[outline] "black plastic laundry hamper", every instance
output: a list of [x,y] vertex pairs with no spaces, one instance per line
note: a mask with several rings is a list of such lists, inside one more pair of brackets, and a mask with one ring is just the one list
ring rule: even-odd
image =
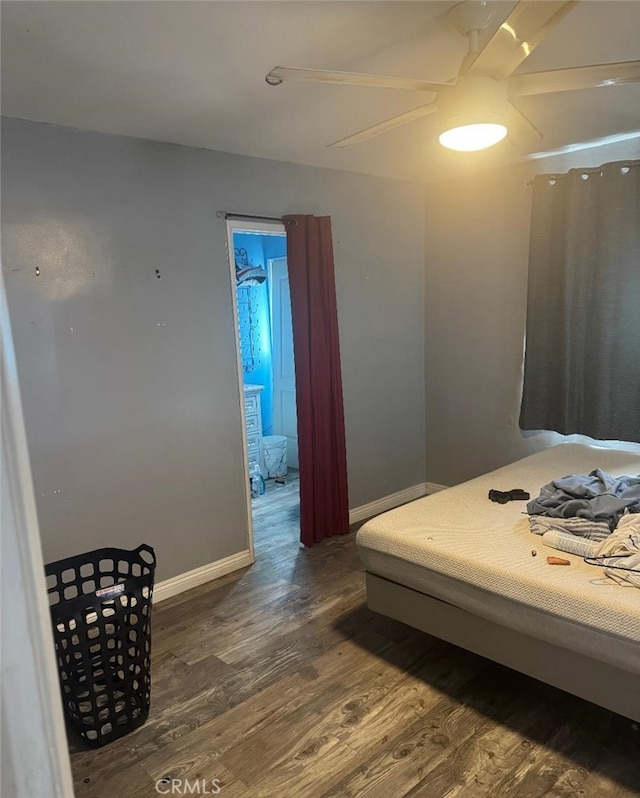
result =
[[154,549],[144,544],[133,550],[103,548],[46,565],[45,570],[63,703],[68,720],[90,746],[98,747],[122,736],[143,724],[148,716],[150,704],[151,609],[156,561]]

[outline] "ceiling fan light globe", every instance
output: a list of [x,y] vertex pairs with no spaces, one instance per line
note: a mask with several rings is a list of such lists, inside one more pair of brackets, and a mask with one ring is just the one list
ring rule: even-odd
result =
[[440,137],[440,144],[448,148],[463,151],[472,151],[484,149],[497,143],[507,135],[508,87],[507,81],[499,81],[490,77],[473,75],[461,77],[454,86],[444,89],[438,93],[438,110]]
[[476,151],[488,148],[500,142],[507,134],[507,126],[501,123],[491,122],[481,122],[462,125],[450,128],[442,132],[439,137],[440,144],[446,148],[458,151]]

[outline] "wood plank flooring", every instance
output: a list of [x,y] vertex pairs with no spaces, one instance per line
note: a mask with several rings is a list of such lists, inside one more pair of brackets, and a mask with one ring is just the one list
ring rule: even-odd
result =
[[156,605],[153,610],[152,699],[150,718],[143,728],[99,750],[87,750],[74,740],[70,741],[77,798],[156,798],[155,781],[163,777],[196,780],[219,780],[221,798],[344,798],[348,796],[372,798],[534,798],[541,796],[584,798],[627,798],[640,795],[640,731],[632,722],[369,611],[365,603],[364,578],[352,535],[328,540],[310,550],[298,547],[296,476],[285,486],[271,485],[267,495],[254,503],[256,565]]

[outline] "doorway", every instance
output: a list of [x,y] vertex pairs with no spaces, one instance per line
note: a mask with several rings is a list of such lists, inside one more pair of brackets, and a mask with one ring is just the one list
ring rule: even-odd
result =
[[288,270],[286,257],[268,258],[268,270],[272,347],[273,399],[273,429],[287,438],[287,460],[290,467],[298,469],[297,417],[295,387],[295,366]]
[[228,241],[233,292],[239,379],[241,390],[240,410],[242,419],[248,522],[250,545],[256,557],[278,545],[298,544],[300,532],[300,520],[295,368],[285,230],[281,223],[228,220]]

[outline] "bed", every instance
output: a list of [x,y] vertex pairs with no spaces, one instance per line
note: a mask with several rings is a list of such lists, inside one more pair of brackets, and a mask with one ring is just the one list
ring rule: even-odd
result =
[[[356,544],[366,570],[367,602],[372,609],[640,722],[640,588],[615,584],[597,567],[586,564],[580,557],[549,549],[529,529],[525,501],[497,504],[488,500],[488,490],[525,489],[535,498],[543,484],[571,473],[587,473],[598,467],[614,475],[640,474],[640,454],[576,444],[561,444],[462,484],[404,505],[368,521],[357,533]],[[547,565],[547,555],[559,555],[572,563],[569,567]]]

